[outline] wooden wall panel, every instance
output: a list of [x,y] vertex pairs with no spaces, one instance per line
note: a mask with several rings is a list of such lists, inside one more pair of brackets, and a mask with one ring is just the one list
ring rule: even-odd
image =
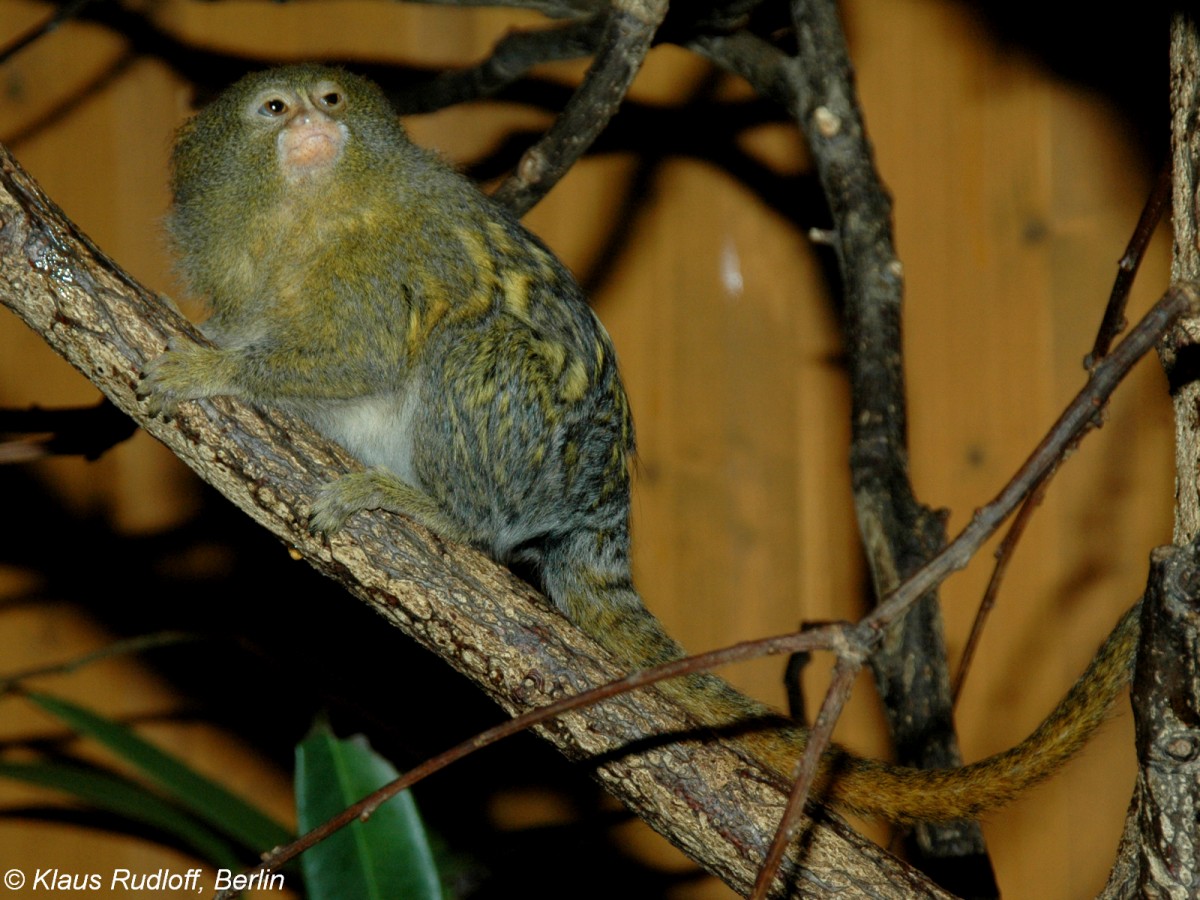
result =
[[[846,4],[848,29],[878,164],[895,200],[897,236],[906,274],[913,475],[923,501],[950,509],[953,529],[998,489],[1077,387],[1108,286],[1150,177],[1114,110],[997,41],[956,4],[931,0],[855,0]],[[649,603],[684,643],[695,650],[861,611],[864,591],[845,467],[848,428],[836,317],[806,236],[746,185],[699,159],[668,158],[651,176],[618,256],[592,299],[618,346],[642,445],[634,501],[637,580]],[[1154,361],[1146,362],[1119,395],[1104,430],[1090,438],[1059,479],[1017,558],[964,698],[960,721],[966,755],[972,759],[1007,746],[1028,732],[1076,676],[1120,611],[1139,594],[1149,549],[1170,535],[1169,405]],[[170,135],[186,113],[189,90],[162,63],[132,56],[125,42],[96,26],[71,24],[0,69],[0,134],[52,195],[106,251],[153,288],[177,294],[160,236]],[[171,0],[155,7],[159,24],[199,46],[281,60],[331,55],[432,66],[466,64],[481,57],[510,24],[538,24],[537,16],[361,2],[330,4],[192,3]],[[1131,785],[1130,723],[1123,713],[1064,775],[986,822],[1006,898],[1080,897],[1095,892],[1108,868]],[[122,533],[153,533],[188,520],[197,503],[195,482],[160,448],[141,435],[94,464],[59,459],[29,469],[67,515],[101,515]],[[586,159],[527,220],[577,272],[593,272],[626,192],[636,190],[637,159],[614,154]],[[29,599],[29,573],[16,561],[0,568],[0,658],[4,672],[94,646],[104,640],[70,596]],[[0,326],[0,404],[90,403],[95,391],[7,316]],[[546,116],[514,106],[474,105],[410,121],[416,139],[465,164],[486,153],[510,128],[538,126]],[[153,672],[93,673],[71,688],[116,715],[171,707]],[[635,100],[649,106],[679,103],[707,78],[706,66],[678,49],[659,48],[635,85]],[[206,735],[202,742],[156,730],[211,770],[269,780],[274,804],[286,808],[286,773],[265,774],[231,736]],[[952,653],[960,648],[988,570],[983,559],[946,588],[946,617]],[[744,136],[743,145],[787,173],[806,165],[801,143],[783,126],[765,126]],[[885,753],[873,699],[863,692],[838,734],[863,752]],[[775,703],[782,700],[778,663],[767,660],[729,673],[738,684]],[[1165,283],[1166,244],[1159,244],[1135,295],[1134,310],[1144,309]],[[38,2],[9,2],[0,18],[0,39],[47,13]],[[0,708],[0,733],[9,736],[39,727],[8,702]],[[701,880],[676,887],[672,897],[727,897],[719,886]],[[35,839],[51,861],[62,829],[47,827]],[[135,852],[96,842],[97,866]],[[10,858],[11,827],[0,822],[0,866]],[[576,77],[577,64],[549,68],[554,78]],[[733,96],[745,89],[728,78],[718,89]],[[632,854],[648,840],[630,836]]]
[[[926,502],[950,508],[952,530],[995,493],[1077,389],[1116,267],[1149,186],[1151,174],[1115,112],[1101,98],[1056,80],[1037,62],[996,44],[979,22],[948,3],[910,1],[853,3],[850,19],[861,90],[882,174],[895,195],[897,235],[907,283],[907,345],[912,403],[912,461],[918,492]],[[1106,426],[1087,440],[1056,481],[1015,559],[965,694],[959,718],[965,753],[971,760],[1008,746],[1030,731],[1080,672],[1121,611],[1141,593],[1149,547],[1169,541],[1172,491],[1169,406],[1157,362],[1146,360],[1116,398]],[[985,827],[1006,897],[1083,897],[1099,890],[1115,849],[1132,785],[1131,718],[1123,709],[1092,746],[1057,779],[988,819]],[[946,585],[944,607],[952,652],[960,648],[990,570],[987,556]],[[1165,288],[1168,242],[1160,239],[1146,264],[1130,308],[1133,318]]]

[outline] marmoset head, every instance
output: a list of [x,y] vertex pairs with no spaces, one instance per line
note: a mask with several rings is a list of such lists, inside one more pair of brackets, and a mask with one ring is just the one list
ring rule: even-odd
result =
[[216,181],[254,179],[244,187],[260,189],[278,180],[293,183],[326,174],[347,154],[360,165],[366,158],[395,147],[396,140],[404,140],[404,132],[383,93],[372,82],[340,69],[302,64],[253,73],[240,80],[181,128],[172,160],[172,186],[177,202],[188,199],[179,194]]
[[[217,301],[229,277],[222,269],[240,259],[247,244],[278,230],[281,221],[296,223],[318,220],[332,208],[358,202],[370,184],[379,182],[380,172],[394,170],[408,154],[416,152],[383,92],[370,81],[340,69],[311,65],[296,65],[248,74],[181,127],[172,158],[173,208],[167,224],[185,276],[196,291]],[[224,260],[215,269],[212,260]]]

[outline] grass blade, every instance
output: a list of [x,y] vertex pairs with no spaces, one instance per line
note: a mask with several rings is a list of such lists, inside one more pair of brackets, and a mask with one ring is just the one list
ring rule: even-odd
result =
[[289,831],[252,805],[205,776],[197,772],[181,760],[146,741],[126,726],[65,700],[44,693],[28,692],[23,695],[80,734],[96,740],[155,784],[198,818],[247,847],[263,851],[292,839]]

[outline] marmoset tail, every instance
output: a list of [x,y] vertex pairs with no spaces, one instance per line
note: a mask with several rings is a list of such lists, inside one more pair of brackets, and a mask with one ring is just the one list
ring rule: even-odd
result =
[[[632,583],[629,552],[630,462],[635,436],[612,345],[569,272],[542,243],[462,176],[411,143],[379,88],[360,77],[335,69],[299,65],[247,76],[182,127],[173,157],[171,237],[190,287],[209,301],[212,313],[201,329],[218,346],[177,345],[147,366],[146,385],[154,409],[168,413],[181,401],[221,395],[291,410],[370,467],[330,482],[320,494],[311,519],[316,530],[336,531],[355,511],[379,507],[409,516],[450,539],[468,544],[534,575],[555,606],[631,671],[678,657],[682,651],[646,609]],[[820,787],[822,800],[859,813],[898,821],[964,819],[1003,802],[1058,768],[1095,730],[1130,673],[1138,619],[1128,613],[1085,674],[1040,728],[1014,749],[961,769],[915,770],[864,760],[836,747],[826,754]],[[730,730],[784,782],[789,777],[807,734],[713,676],[702,674],[663,684],[703,726]]]

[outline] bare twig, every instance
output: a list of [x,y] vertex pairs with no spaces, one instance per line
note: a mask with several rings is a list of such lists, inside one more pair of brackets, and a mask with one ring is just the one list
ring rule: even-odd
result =
[[1105,313],[1091,352],[1084,362],[1088,368],[1107,354],[1113,340],[1125,327],[1125,308],[1133,281],[1156,228],[1170,204],[1172,175],[1169,161],[1160,170],[1125,251],[1118,264],[1118,273],[1114,281]]
[[614,0],[596,57],[579,87],[548,132],[524,154],[516,171],[493,193],[495,199],[522,215],[550,190],[599,135],[618,108],[647,53],[654,35],[666,12],[667,0]]
[[[1174,17],[1171,28],[1172,200],[1173,249],[1171,274],[1174,282],[1200,280],[1200,211],[1197,206],[1200,178],[1195,161],[1200,158],[1200,28],[1194,15],[1181,12]],[[1175,469],[1177,473],[1173,543],[1181,546],[1191,542],[1200,531],[1200,478],[1195,477],[1200,467],[1200,320],[1182,320],[1160,347],[1160,357],[1170,385],[1175,423]]]
[[477,66],[445,72],[433,79],[392,95],[403,112],[414,113],[434,111],[454,104],[490,96],[520,79],[536,65],[547,62],[579,58],[592,54],[602,37],[605,19],[598,14],[548,29],[513,31],[498,42],[488,58]]
[[1009,564],[1033,514],[1041,504],[1050,479],[1057,470],[1056,467],[1039,480],[1022,504],[996,552],[996,562],[973,621],[952,686],[953,703],[957,705],[983,633],[988,618],[995,605],[996,598]]
[[[1126,304],[1139,265],[1169,201],[1171,180],[1170,167],[1166,166],[1160,171],[1118,266],[1118,270],[1092,350],[1084,364],[1089,370],[1107,354],[1115,337],[1126,327],[1125,314]],[[953,704],[957,704],[988,619],[1012,557],[1034,512],[1041,504],[1050,481],[1058,470],[1056,466],[1044,476],[1022,506],[996,552],[996,563],[974,618],[952,686]]]
[[[760,94],[771,97],[791,108],[799,111],[798,117],[811,137],[820,138],[823,129],[832,133],[832,138],[845,140],[846,122],[813,100],[813,91],[807,90],[803,79],[790,71],[792,64],[778,49],[751,34],[742,32],[730,35],[698,36],[688,45],[721,66],[746,78]],[[960,545],[963,534],[942,554],[932,560],[929,565],[893,594],[888,605],[895,603],[905,608],[918,596],[922,585],[936,584],[949,573],[942,567],[964,550],[968,555],[976,551],[964,549],[976,543],[971,539]],[[845,271],[847,267],[846,258],[856,251],[843,246],[841,233],[836,233],[828,243],[837,250]],[[797,11],[805,16],[821,14],[814,3],[797,4]],[[893,616],[886,605],[868,618],[881,617],[879,627]],[[885,268],[881,281],[891,274],[898,297],[899,269],[889,274]],[[1033,483],[1021,476],[1022,491],[1033,489]],[[820,166],[823,157],[819,146],[814,148],[814,157]],[[814,65],[818,75],[837,67]],[[1042,458],[1038,466],[1052,464],[1052,459]],[[850,91],[848,77],[840,82]],[[882,416],[882,426],[887,427],[889,418]],[[989,533],[993,525],[980,524]],[[886,222],[886,215],[879,215],[878,221]],[[1069,445],[1060,443],[1060,452]],[[903,428],[894,428],[902,436]]]
[[1086,385],[1073,399],[1029,457],[993,501],[976,511],[971,520],[946,548],[883,600],[858,626],[870,635],[869,643],[880,640],[881,632],[919,596],[951,573],[963,568],[978,548],[1033,489],[1040,477],[1057,463],[1065,449],[1091,426],[1116,388],[1137,361],[1182,317],[1200,315],[1200,284],[1180,283],[1171,287],[1153,306],[1113,351],[1095,367]]
[[855,679],[865,660],[858,651],[843,643],[837,649],[838,655],[832,679],[794,775],[794,785],[773,841],[761,867],[750,900],[765,900],[783,861],[787,848],[795,839],[803,822],[803,811],[814,784],[825,749],[830,746],[834,728],[850,696]]
[[746,31],[739,31],[731,34],[700,34],[688,41],[686,46],[724,69],[745,79],[759,95],[774,101],[786,109],[794,109],[797,101],[797,90],[788,68],[787,57],[782,51],[758,36]]

